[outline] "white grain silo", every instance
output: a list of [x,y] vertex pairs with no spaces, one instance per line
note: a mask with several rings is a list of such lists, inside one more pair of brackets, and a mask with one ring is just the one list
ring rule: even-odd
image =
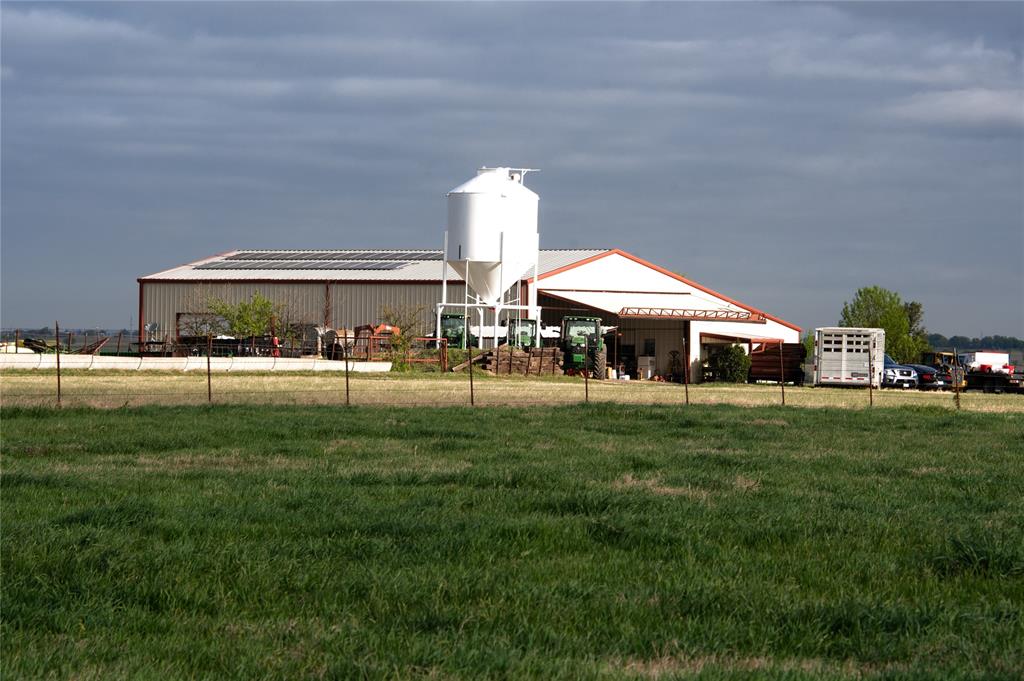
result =
[[463,307],[468,315],[471,308],[477,309],[482,325],[483,309],[488,308],[495,310],[494,343],[498,342],[498,321],[502,311],[527,310],[531,318],[540,318],[536,305],[536,287],[530,287],[530,304],[524,306],[519,294],[519,284],[529,269],[536,274],[539,247],[538,218],[539,196],[523,185],[523,177],[530,169],[500,168],[481,168],[476,176],[447,193],[448,225],[445,235],[445,270],[442,281],[447,281],[447,267],[452,267],[467,283],[467,299],[460,303],[447,301],[446,288],[437,312],[439,329],[441,313],[444,307]]

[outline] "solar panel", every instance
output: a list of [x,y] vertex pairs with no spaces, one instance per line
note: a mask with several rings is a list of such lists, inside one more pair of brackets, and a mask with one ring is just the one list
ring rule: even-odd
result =
[[383,260],[265,260],[244,259],[229,260],[225,259],[196,266],[198,270],[395,270],[414,264],[409,261]]
[[345,251],[252,251],[236,253],[225,257],[224,260],[233,261],[252,261],[337,260],[376,261],[399,260],[418,261],[439,259],[441,255],[440,251],[365,250],[347,250]]

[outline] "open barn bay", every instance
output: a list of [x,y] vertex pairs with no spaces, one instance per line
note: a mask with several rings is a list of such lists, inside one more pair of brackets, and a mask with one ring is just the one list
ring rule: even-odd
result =
[[6,407],[3,412],[2,531],[2,674],[4,678],[674,678],[1020,678],[1024,669],[1024,432],[1019,414],[959,413],[936,408],[862,409],[592,405],[524,408],[398,408],[290,406],[145,407],[111,410]]

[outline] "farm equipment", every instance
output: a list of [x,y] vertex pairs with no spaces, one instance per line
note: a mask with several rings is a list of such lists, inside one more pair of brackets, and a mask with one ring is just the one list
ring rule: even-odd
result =
[[950,388],[956,387],[962,390],[967,388],[966,371],[960,364],[955,353],[942,351],[930,351],[922,354],[922,364],[926,366],[932,367],[940,371],[942,376],[948,376]]
[[560,345],[564,355],[563,366],[567,374],[573,375],[588,372],[596,379],[606,379],[607,350],[601,334],[601,318],[592,317],[566,316],[562,321]]
[[508,322],[507,337],[507,344],[519,348],[529,348],[537,345],[537,321],[529,319],[510,319]]
[[467,320],[465,314],[456,314],[450,313],[441,315],[441,326],[436,336],[447,340],[449,348],[458,348],[465,349],[468,343],[471,347],[474,340],[468,332]]

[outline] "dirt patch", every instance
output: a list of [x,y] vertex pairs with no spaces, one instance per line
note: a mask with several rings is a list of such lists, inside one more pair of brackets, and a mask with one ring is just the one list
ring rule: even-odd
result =
[[618,674],[624,673],[636,677],[652,679],[697,675],[708,669],[729,672],[792,672],[816,674],[826,673],[833,677],[862,679],[865,675],[898,668],[898,664],[881,667],[872,665],[861,665],[849,660],[843,661],[814,658],[794,658],[778,659],[756,656],[750,657],[696,656],[664,655],[657,658],[641,660],[633,659],[614,662],[609,666],[609,671]]
[[789,423],[783,419],[775,417],[777,418],[762,418],[754,419],[749,422],[752,425],[762,426],[767,425],[783,427],[789,426]]
[[733,484],[736,489],[742,492],[754,492],[760,489],[761,485],[760,480],[748,478],[741,475],[737,475]]
[[339,474],[347,476],[356,475],[371,475],[388,476],[408,474],[446,474],[459,473],[469,469],[472,465],[469,461],[461,460],[452,460],[434,457],[418,455],[407,455],[405,456],[388,457],[371,461],[363,461],[342,467],[337,470]]
[[311,459],[278,456],[264,457],[243,457],[237,449],[222,454],[196,453],[182,453],[157,456],[149,455],[137,457],[135,461],[136,466],[144,472],[162,472],[204,470],[236,472],[258,470],[306,470],[312,467],[315,462]]
[[620,490],[643,490],[657,495],[674,496],[682,496],[701,501],[707,501],[710,495],[707,490],[690,486],[682,487],[665,486],[659,477],[643,479],[635,477],[631,474],[627,474],[612,483],[612,488]]

